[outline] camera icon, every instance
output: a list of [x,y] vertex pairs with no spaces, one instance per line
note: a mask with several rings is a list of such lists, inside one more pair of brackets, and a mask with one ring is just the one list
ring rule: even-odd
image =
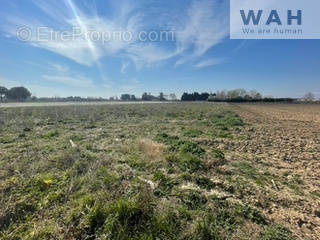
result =
[[19,41],[26,42],[31,40],[32,36],[32,32],[31,28],[24,26],[17,29],[17,38]]

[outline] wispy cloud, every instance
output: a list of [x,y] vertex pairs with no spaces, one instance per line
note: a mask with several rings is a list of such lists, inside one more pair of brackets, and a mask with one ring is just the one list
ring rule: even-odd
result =
[[217,65],[222,63],[222,60],[220,59],[210,59],[208,60],[204,60],[199,62],[194,65],[195,68],[199,69],[212,66]]
[[133,45],[127,48],[127,55],[134,63],[137,69],[142,69],[145,65],[150,66],[167,60],[177,55],[176,51],[172,51],[164,49],[159,48],[159,47],[152,44],[141,44],[137,45]]
[[[64,29],[73,39],[67,41],[47,39],[40,42],[33,38],[28,43],[32,45],[56,53],[83,65],[90,66],[96,65],[100,68],[100,60],[104,57],[121,57],[133,62],[137,69],[163,62],[174,57],[178,57],[176,65],[197,60],[211,48],[220,43],[228,34],[226,7],[220,1],[212,0],[196,0],[187,8],[175,13],[179,15],[180,21],[173,16],[167,16],[165,9],[159,8],[159,19],[167,19],[163,21],[153,21],[146,12],[149,8],[143,2],[124,0],[119,3],[109,2],[112,14],[106,15],[98,14],[95,0],[87,7],[83,1],[66,0],[62,1],[44,1],[32,0],[32,2],[42,13],[32,17],[18,11],[14,14],[7,15],[4,20],[7,23],[3,30],[6,35],[14,36],[18,27],[27,26],[34,30],[39,27],[46,26],[51,27],[53,35]],[[163,29],[175,31],[175,41],[169,44],[149,41],[145,42],[125,41],[113,38],[106,42],[94,41],[87,38],[80,37],[72,31],[73,26],[85,32],[113,33],[118,32],[130,32],[134,34],[151,29]],[[127,62],[120,67],[120,72],[124,74],[128,66]],[[63,71],[62,67],[56,71]]]
[[82,77],[60,76],[55,76],[43,75],[42,77],[44,80],[52,82],[69,86],[79,88],[89,88],[94,86],[92,80],[87,78]]
[[41,77],[44,81],[46,81],[57,84],[58,85],[69,86],[75,88],[94,88],[95,86],[94,82],[93,80],[78,73],[72,70],[67,66],[56,63],[48,62],[49,63],[43,65],[49,70],[50,74],[46,74]]
[[226,11],[227,7],[223,4],[218,4],[218,1],[203,0],[194,1],[192,5],[188,11],[186,18],[184,20],[184,24],[183,28],[177,31],[178,48],[181,53],[182,51],[182,57],[177,61],[176,65],[180,65],[185,63],[189,61],[192,61],[200,57],[204,54],[211,48],[220,43],[228,36],[228,16]]
[[112,94],[113,92],[107,90],[109,89],[103,86],[102,86],[90,88],[73,88],[71,93],[69,88],[67,88],[63,85],[59,85],[51,86],[35,84],[30,84],[26,87],[32,89],[32,93],[34,96],[41,97],[67,97],[73,95],[73,96],[90,97],[107,97],[107,96]]
[[138,79],[134,78],[133,78],[129,80],[130,81],[120,86],[120,90],[125,91],[127,91],[132,92],[132,91],[137,89],[141,87],[142,85]]
[[0,76],[0,86],[4,86],[8,88],[20,86],[23,85],[18,81],[14,80],[3,77]]
[[[32,95],[39,97],[56,97],[54,96],[66,97],[72,95],[76,96],[89,97],[87,96],[96,97],[105,97],[114,93],[112,85],[105,84],[97,85],[93,84],[92,79],[81,76],[64,76],[42,75],[42,81],[36,84],[31,82],[22,84],[20,81],[0,76],[0,86],[4,86],[10,88],[20,86],[26,87],[32,91]],[[48,82],[54,83],[52,85],[48,85]],[[72,87],[72,92],[67,86]]]
[[69,67],[68,66],[64,66],[56,63],[49,63],[49,64],[52,68],[53,70],[59,73],[65,73],[69,71]]

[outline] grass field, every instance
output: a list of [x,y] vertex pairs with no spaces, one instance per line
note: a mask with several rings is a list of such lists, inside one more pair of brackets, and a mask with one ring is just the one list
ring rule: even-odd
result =
[[320,235],[320,135],[320,105],[218,105],[206,103],[174,103],[168,104],[146,104],[59,106],[0,108],[0,239],[197,239],[259,239],[264,240],[319,239]]

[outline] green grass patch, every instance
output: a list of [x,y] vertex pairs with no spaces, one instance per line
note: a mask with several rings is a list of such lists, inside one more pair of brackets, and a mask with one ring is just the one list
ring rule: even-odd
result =
[[292,233],[286,228],[280,225],[274,225],[266,228],[262,234],[261,239],[262,240],[293,240],[296,238],[293,238]]
[[267,184],[270,184],[272,177],[270,174],[266,173],[260,173],[251,163],[247,162],[237,162],[233,163],[233,165],[240,173],[242,175],[246,178],[254,180],[255,183],[261,186],[263,186]]

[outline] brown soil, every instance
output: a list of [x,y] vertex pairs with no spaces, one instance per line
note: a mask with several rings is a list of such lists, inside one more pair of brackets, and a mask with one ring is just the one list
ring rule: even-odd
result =
[[279,104],[261,105],[237,104],[239,105],[232,105],[233,110],[237,112],[248,125],[239,133],[245,139],[232,140],[224,146],[229,150],[230,155],[233,160],[244,159],[248,160],[260,171],[269,172],[274,176],[278,176],[278,178],[272,179],[270,184],[259,189],[254,195],[249,197],[248,201],[254,202],[258,202],[269,219],[278,223],[285,225],[300,239],[312,239],[316,240],[320,239],[320,105],[306,105],[302,104],[294,105]]

